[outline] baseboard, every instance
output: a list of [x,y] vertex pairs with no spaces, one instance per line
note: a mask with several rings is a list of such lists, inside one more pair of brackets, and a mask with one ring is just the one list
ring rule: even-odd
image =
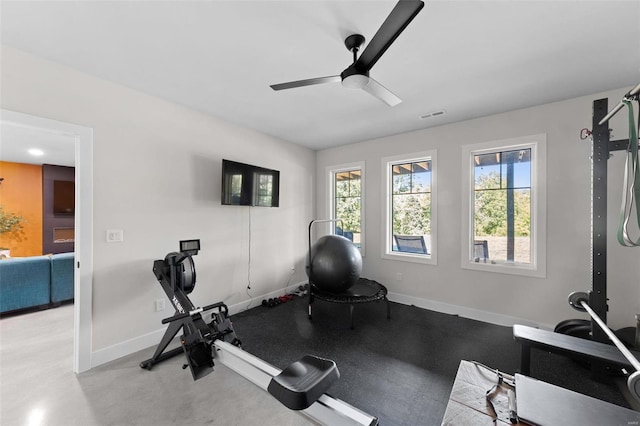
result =
[[166,327],[135,338],[127,340],[100,350],[92,352],[91,357],[91,369],[120,358],[150,347],[158,345],[164,334]]
[[[117,344],[91,353],[91,369],[144,349],[158,345],[166,330],[166,326],[159,329],[141,336],[121,342]],[[300,286],[306,284],[306,282],[301,282],[258,296],[254,297],[248,300],[228,306],[230,316],[253,308],[261,306],[262,300],[281,296],[286,293],[290,293],[296,290]],[[205,317],[205,321],[210,321],[210,319]]]
[[413,305],[420,308],[462,317],[498,325],[511,327],[516,324],[526,325],[539,328],[548,329],[549,326],[539,324],[533,321],[521,318],[490,312],[480,310],[462,306],[410,296],[398,293],[390,292],[388,294],[389,300],[395,302],[407,305]]
[[[489,323],[509,327],[515,324],[521,324],[550,330],[553,327],[525,319],[446,303],[393,292],[389,292],[388,297],[390,301],[407,305],[411,305],[421,308]],[[165,327],[146,334],[117,344],[94,352],[91,357],[91,368],[93,368],[158,344],[167,328]],[[228,306],[230,316],[241,312],[261,306],[261,300],[277,297],[294,291],[301,285],[307,282],[300,282],[244,301]]]
[[305,281],[294,284],[288,286],[268,293],[257,296],[245,301],[231,305],[228,305],[229,315],[233,315],[256,307],[261,306],[262,300],[273,298],[276,298],[285,294],[294,292],[296,290],[301,286],[308,283]]

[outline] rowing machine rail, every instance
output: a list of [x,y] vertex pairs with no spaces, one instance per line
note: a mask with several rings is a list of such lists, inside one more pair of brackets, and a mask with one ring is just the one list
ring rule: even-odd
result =
[[[271,379],[281,373],[281,370],[229,343],[218,340],[214,342],[215,354],[219,362],[252,382],[265,391],[267,391]],[[341,400],[332,397],[327,394],[322,394],[314,404],[299,412],[307,417],[320,424],[335,426],[353,426],[357,425],[368,426],[378,426],[378,419],[360,410]]]

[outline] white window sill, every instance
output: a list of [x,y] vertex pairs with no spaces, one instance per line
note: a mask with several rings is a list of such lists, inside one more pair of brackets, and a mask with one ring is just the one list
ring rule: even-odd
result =
[[382,259],[415,263],[419,263],[433,265],[437,265],[436,257],[432,255],[416,254],[400,252],[387,252],[382,254]]
[[465,269],[480,271],[507,274],[540,278],[546,278],[546,270],[541,270],[532,265],[519,264],[513,263],[489,263],[466,261],[468,262],[462,262],[462,268]]

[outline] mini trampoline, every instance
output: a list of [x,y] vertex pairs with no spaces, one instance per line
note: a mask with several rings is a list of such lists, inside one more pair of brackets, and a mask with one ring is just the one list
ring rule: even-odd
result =
[[308,312],[309,320],[312,320],[312,305],[315,299],[332,303],[345,304],[349,304],[350,316],[350,328],[354,329],[353,311],[356,304],[375,302],[382,300],[386,301],[387,315],[387,319],[390,319],[390,305],[387,296],[387,288],[383,285],[373,280],[365,278],[359,278],[355,284],[345,291],[338,293],[331,293],[320,289],[312,283],[310,286]]

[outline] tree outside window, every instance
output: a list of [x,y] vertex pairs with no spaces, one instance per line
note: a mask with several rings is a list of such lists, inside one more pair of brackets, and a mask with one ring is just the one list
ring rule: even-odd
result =
[[462,199],[461,248],[461,266],[466,269],[541,278],[546,277],[546,193],[546,134],[536,134],[466,145],[462,146],[462,176],[463,188],[467,188]]
[[430,159],[425,158],[411,161],[395,162],[390,164],[391,184],[391,227],[392,235],[390,241],[390,251],[395,252],[401,252],[427,256],[432,252],[431,246],[432,206],[432,163]]
[[497,151],[473,155],[474,167],[474,182],[473,233],[475,242],[486,241],[489,253],[488,260],[495,262],[512,262],[524,264],[531,264],[531,148],[505,151]]
[[344,236],[350,239],[357,247],[361,247],[362,217],[361,218],[362,196],[362,169],[354,169],[352,170],[340,171],[333,173],[334,189],[334,219],[341,219],[342,223],[338,222],[336,225],[336,233]]
[[386,183],[386,196],[384,200],[385,218],[385,230],[382,257],[389,260],[437,265],[437,241],[436,208],[437,204],[436,193],[437,184],[436,180],[437,150],[431,150],[383,158],[382,162]]

